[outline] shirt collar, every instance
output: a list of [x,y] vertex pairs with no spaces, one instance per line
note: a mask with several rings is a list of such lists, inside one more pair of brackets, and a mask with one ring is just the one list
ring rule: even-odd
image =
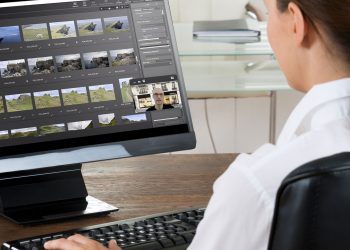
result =
[[[301,134],[311,130],[318,126],[344,117],[349,116],[350,110],[350,99],[345,97],[350,97],[350,77],[316,85],[306,94],[293,111],[289,117],[277,141],[277,145],[282,145],[292,140]],[[340,99],[344,99],[343,102],[349,103],[349,105],[339,105],[338,102]]]

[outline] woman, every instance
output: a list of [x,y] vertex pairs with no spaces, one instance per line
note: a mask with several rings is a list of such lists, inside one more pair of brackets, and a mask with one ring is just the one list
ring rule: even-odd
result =
[[[265,0],[269,15],[268,29],[269,39],[278,61],[289,82],[290,86],[297,90],[307,93],[292,113],[283,130],[276,145],[268,144],[264,145],[251,155],[242,154],[214,184],[214,193],[209,203],[204,217],[198,228],[197,233],[189,249],[194,250],[224,250],[228,249],[243,250],[262,250],[267,248],[268,239],[273,213],[274,201],[278,187],[285,176],[300,165],[313,160],[345,151],[350,151],[350,45],[350,0]],[[80,236],[74,236],[68,240],[57,240],[44,246],[48,249],[65,249],[70,250],[87,249],[104,249],[96,244]],[[114,242],[110,242],[110,249],[119,249]]]

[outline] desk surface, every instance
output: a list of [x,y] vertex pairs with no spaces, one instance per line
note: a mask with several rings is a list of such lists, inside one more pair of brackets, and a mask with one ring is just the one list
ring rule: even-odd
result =
[[212,193],[212,185],[216,178],[225,171],[236,155],[232,154],[213,154],[211,155],[166,155],[148,156],[125,159],[88,164],[85,164],[83,168],[83,174],[89,194],[97,198],[120,208],[120,211],[107,216],[91,218],[69,220],[64,222],[48,224],[39,226],[20,226],[0,217],[0,244],[6,241],[48,233],[72,229],[97,224],[157,213],[192,207],[205,207]]

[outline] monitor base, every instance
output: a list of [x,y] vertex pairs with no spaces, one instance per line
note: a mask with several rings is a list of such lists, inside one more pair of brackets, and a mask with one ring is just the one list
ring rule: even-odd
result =
[[57,221],[65,220],[74,218],[98,216],[108,215],[109,213],[116,212],[120,209],[111,205],[95,198],[91,196],[86,197],[87,206],[84,210],[80,210],[62,213],[50,214],[41,215],[39,214],[30,214],[29,216],[25,216],[21,213],[17,214],[12,214],[12,218],[10,214],[2,214],[2,216],[18,224],[23,225],[29,225],[40,224]]
[[4,174],[0,174],[0,214],[5,217],[18,224],[36,224],[78,217],[98,215],[105,215],[111,212],[119,211],[117,208],[88,195],[81,171],[82,164],[75,164],[66,166],[58,166],[50,168],[22,171]]

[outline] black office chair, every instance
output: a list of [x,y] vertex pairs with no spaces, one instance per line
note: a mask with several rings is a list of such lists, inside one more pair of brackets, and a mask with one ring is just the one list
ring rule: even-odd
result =
[[269,241],[268,250],[350,250],[350,153],[342,153],[317,160],[306,164],[293,171],[285,178],[280,187],[277,194],[273,221]]

